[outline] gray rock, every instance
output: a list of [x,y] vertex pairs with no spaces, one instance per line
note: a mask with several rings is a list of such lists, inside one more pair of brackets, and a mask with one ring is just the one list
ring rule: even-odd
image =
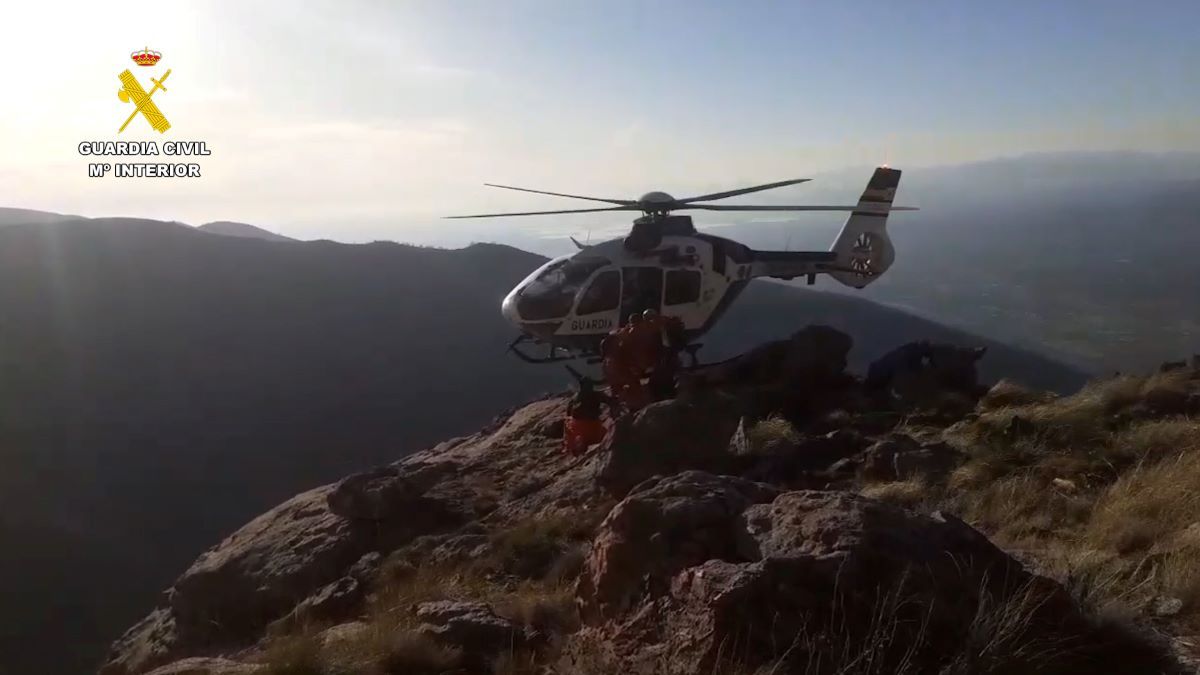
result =
[[351,475],[338,482],[328,496],[330,510],[347,519],[376,521],[408,517],[417,509],[426,504],[421,498],[433,483],[453,469],[453,465],[444,463],[407,463],[374,468],[369,471]]
[[715,391],[695,394],[681,394],[678,398],[652,404],[635,414],[620,418],[603,446],[597,478],[599,484],[614,494],[622,495],[635,485],[655,475],[667,475],[690,469],[713,471],[726,471],[736,464],[736,458],[729,452],[730,440],[738,427],[741,416],[737,402],[733,397]]
[[384,558],[382,554],[377,551],[372,551],[362,556],[350,569],[347,575],[363,583],[370,583],[375,577]]
[[595,623],[620,614],[650,587],[664,593],[669,579],[677,571],[710,559],[743,560],[736,537],[741,513],[751,504],[771,500],[779,493],[774,488],[742,479],[690,471],[672,476],[648,481],[638,486],[608,514],[594,540],[577,588],[582,617],[587,622]]
[[[961,520],[945,515],[923,516],[848,492],[796,491],[772,497],[770,489],[724,477],[691,473],[639,487],[614,509],[596,537],[577,590],[585,625],[574,646],[602,643],[629,672],[712,673],[728,644],[739,644],[738,654],[752,667],[788,656],[780,672],[805,672],[803,666],[821,645],[837,643],[838,630],[861,630],[884,611],[901,645],[916,639],[924,622],[930,654],[950,654],[966,635],[981,597],[1004,598],[1031,584],[1041,600],[1032,621],[1049,629],[1078,621],[1068,594],[1054,583],[1028,574],[1018,563]],[[811,636],[812,642],[795,643],[799,634]],[[672,655],[666,662],[655,661],[662,654]]]
[[917,449],[899,453],[893,456],[893,471],[897,480],[908,480],[912,479],[933,480],[942,478],[965,461],[966,456],[945,442],[939,442],[925,445]]
[[416,607],[416,618],[423,623],[419,630],[446,645],[461,648],[466,660],[477,662],[498,654],[507,653],[527,645],[531,639],[523,627],[496,614],[490,605],[480,602],[450,601],[423,602]]
[[1182,609],[1184,603],[1180,598],[1163,596],[1156,599],[1153,604],[1152,611],[1155,616],[1164,617],[1177,616]]

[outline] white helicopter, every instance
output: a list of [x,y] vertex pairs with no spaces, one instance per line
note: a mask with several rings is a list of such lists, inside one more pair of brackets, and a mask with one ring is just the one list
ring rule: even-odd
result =
[[[811,286],[817,274],[827,274],[845,285],[861,289],[879,277],[893,264],[895,253],[885,226],[889,212],[916,208],[892,206],[902,171],[882,166],[875,170],[857,205],[716,205],[699,203],[803,183],[810,179],[795,179],[681,199],[662,192],[650,192],[635,200],[606,199],[493,184],[487,186],[614,204],[603,208],[468,215],[449,218],[476,218],[626,211],[641,211],[628,236],[586,247],[572,238],[579,252],[553,259],[530,274],[505,296],[500,312],[522,332],[508,349],[529,363],[546,363],[598,356],[600,341],[634,314],[650,309],[681,320],[695,365],[696,340],[714,326],[752,278],[770,277],[788,280],[805,276]],[[717,211],[847,211],[851,213],[829,251],[758,251],[728,239],[697,232],[690,217],[670,213],[686,209]],[[519,348],[530,342],[548,346],[548,356],[534,357]]]

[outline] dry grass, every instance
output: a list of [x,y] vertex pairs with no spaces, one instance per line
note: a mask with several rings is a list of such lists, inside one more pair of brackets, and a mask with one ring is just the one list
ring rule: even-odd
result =
[[799,436],[791,422],[779,415],[773,415],[756,422],[745,432],[750,454],[768,454],[778,448],[793,444],[798,441]]
[[264,675],[326,675],[325,661],[319,639],[311,633],[305,633],[273,640],[262,655],[261,661],[265,666]]
[[1040,400],[1033,396],[1020,393],[1015,386],[1006,386],[990,398],[985,398],[977,422],[966,426],[960,439],[973,445],[1011,442],[1010,427],[1014,416],[1033,426],[1033,435],[1041,444],[1060,449],[1107,445],[1113,429],[1127,423],[1129,417],[1145,413],[1162,415],[1183,412],[1191,384],[1186,372],[1169,372],[1146,377],[1122,376],[1091,382],[1074,395]]
[[488,556],[474,564],[489,573],[500,573],[527,579],[544,579],[562,582],[573,581],[572,573],[577,574],[582,565],[579,548],[591,539],[592,534],[609,510],[609,504],[583,513],[566,511],[530,520],[496,534],[492,539]]
[[412,632],[402,632],[391,636],[377,662],[379,675],[436,675],[461,668],[463,662],[461,650],[443,647],[427,636]]
[[[1192,450],[1168,460],[1141,466],[1125,474],[1103,493],[1096,504],[1087,532],[1088,539],[1099,546],[1123,553],[1146,550],[1176,534],[1200,519],[1200,454]],[[1200,436],[1194,436],[1190,442],[1200,441]]]
[[981,410],[993,410],[1011,407],[1046,403],[1056,398],[1052,395],[1029,389],[1010,380],[1003,379],[998,382],[983,396],[978,405]]
[[[1164,599],[1179,601],[1170,620],[1185,626],[1200,626],[1200,524],[1200,484],[1200,422],[1185,415],[1189,396],[1200,387],[1189,371],[1176,371],[1143,377],[1121,376],[1093,382],[1071,397],[1043,398],[1009,384],[998,385],[979,405],[978,418],[947,430],[946,437],[970,456],[946,481],[942,505],[988,533],[999,545],[1042,561],[1048,573],[1065,582],[1101,613],[1150,616]],[[898,486],[897,502],[908,497]]]
[[897,592],[879,597],[865,627],[856,627],[833,616],[820,630],[802,632],[784,652],[762,664],[752,655],[748,662],[740,659],[720,664],[712,672],[724,675],[773,675],[777,673],[803,673],[807,675],[1090,675],[1094,673],[1172,673],[1172,659],[1156,636],[1133,629],[1119,619],[1093,614],[1064,621],[1049,605],[1049,598],[1038,583],[1030,583],[1015,589],[1004,597],[997,597],[982,589],[974,600],[975,614],[961,634],[950,636],[918,618],[930,614]]
[[924,510],[932,508],[937,501],[940,493],[938,489],[919,480],[908,480],[883,483],[876,483],[865,485],[859,492],[864,496],[895,504],[902,507],[914,510]]
[[[322,646],[320,636],[310,633],[282,638],[271,645],[263,659],[273,667],[269,675],[335,675],[354,673],[390,675],[450,672],[467,666],[460,652],[445,648],[420,631],[414,609],[423,602],[442,600],[465,600],[489,603],[498,615],[544,634],[562,636],[579,628],[572,584],[583,564],[583,541],[587,540],[600,518],[597,514],[561,514],[528,522],[496,534],[484,559],[436,568],[414,566],[400,559],[385,561],[361,625],[353,626]],[[518,651],[503,655],[496,672],[517,674],[536,672],[535,668],[556,654],[558,646],[553,640],[538,651]]]

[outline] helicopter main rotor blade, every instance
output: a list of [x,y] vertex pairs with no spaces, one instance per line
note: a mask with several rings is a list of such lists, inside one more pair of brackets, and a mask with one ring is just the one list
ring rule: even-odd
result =
[[592,197],[553,192],[510,186],[484,183],[486,186],[518,191],[571,198],[602,202],[624,206],[630,206],[638,203],[633,200],[621,200]]
[[459,219],[521,216],[566,214],[583,213],[618,211],[640,211],[640,208],[633,206],[616,206],[616,207],[584,209],[543,211],[525,212],[483,214],[444,217],[444,219]]
[[797,184],[810,181],[812,179],[794,179],[765,184],[744,188],[676,200],[678,204],[687,204],[692,202],[718,200],[730,197],[762,191]]
[[698,209],[718,211],[858,211],[884,214],[894,211],[916,211],[918,207],[891,207],[884,205],[868,207],[853,205],[781,205],[777,206],[765,205],[716,205],[688,204],[676,208],[683,209]]

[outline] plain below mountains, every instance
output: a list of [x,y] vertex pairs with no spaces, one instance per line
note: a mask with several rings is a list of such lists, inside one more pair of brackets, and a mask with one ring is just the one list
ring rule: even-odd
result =
[[[117,634],[156,603],[156,595],[204,548],[288,495],[478,428],[500,412],[548,391],[561,391],[569,379],[561,369],[523,365],[503,352],[514,331],[497,312],[503,294],[544,259],[514,248],[482,244],[452,251],[387,243],[352,245],[213,235],[177,223],[115,218],[90,219],[5,209],[0,217],[0,366],[0,599],[0,672],[79,673],[94,667]],[[1057,362],[854,298],[764,283],[752,285],[701,352],[714,359],[817,322],[835,325],[855,336],[852,369],[904,342],[920,338],[991,347],[981,365],[985,378],[1013,377],[1034,386],[1069,390],[1085,376]]]

